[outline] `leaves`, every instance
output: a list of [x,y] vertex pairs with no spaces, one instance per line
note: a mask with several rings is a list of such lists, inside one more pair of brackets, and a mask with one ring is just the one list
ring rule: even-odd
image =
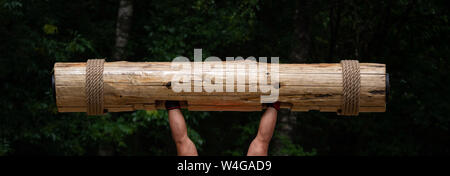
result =
[[46,34],[53,34],[57,33],[58,29],[56,26],[49,24],[45,24],[43,28],[43,29]]
[[[333,3],[326,1],[314,1],[310,7],[309,36],[311,40],[310,62],[335,62],[344,58],[356,58],[363,62],[385,63],[391,76],[391,94],[386,113],[365,113],[356,118],[339,118],[333,113],[299,113],[291,140],[276,133],[274,137],[282,142],[281,154],[302,156],[338,154],[357,155],[436,155],[449,153],[450,141],[448,130],[450,121],[448,117],[449,101],[449,65],[448,61],[450,28],[446,1],[340,1]],[[31,154],[66,155],[97,155],[99,146],[111,145],[117,155],[176,155],[175,145],[172,140],[166,111],[139,111],[127,113],[112,113],[102,117],[88,117],[83,113],[58,113],[50,83],[54,62],[83,62],[90,58],[108,58],[112,53],[117,15],[117,4],[106,1],[88,1],[72,2],[60,0],[40,1],[0,0],[0,72],[2,97],[0,101],[0,155]],[[153,1],[134,1],[134,11],[129,43],[126,49],[127,61],[171,61],[174,57],[182,55],[192,58],[194,48],[203,48],[203,57],[218,56],[222,58],[229,56],[279,56],[282,63],[290,63],[289,53],[299,41],[294,37],[296,8],[297,1],[245,0],[218,1],[214,0],[199,0],[173,1],[157,0]],[[197,146],[201,155],[244,155],[256,133],[261,113],[215,112],[184,112],[190,137]],[[270,154],[277,154],[271,149]]]

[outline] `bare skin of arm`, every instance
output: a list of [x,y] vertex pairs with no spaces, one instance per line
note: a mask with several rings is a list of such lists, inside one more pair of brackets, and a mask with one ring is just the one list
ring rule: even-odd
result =
[[184,117],[181,112],[180,109],[171,109],[173,110],[168,110],[169,122],[173,139],[175,142],[178,156],[198,156],[197,150],[194,143],[191,141],[187,134],[187,129]]
[[248,150],[247,156],[267,156],[269,144],[273,134],[277,119],[277,111],[276,109],[272,107],[268,107],[265,112],[261,118],[257,135],[250,145],[249,149]]

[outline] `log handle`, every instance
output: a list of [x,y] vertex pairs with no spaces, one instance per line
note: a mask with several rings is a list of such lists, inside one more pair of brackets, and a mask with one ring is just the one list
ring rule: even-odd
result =
[[103,115],[105,110],[104,109],[104,85],[103,78],[104,64],[105,60],[103,59],[90,59],[87,61],[86,68],[86,76],[85,80],[86,82],[85,86],[86,96],[87,111],[87,115]]
[[343,92],[342,104],[341,111],[337,115],[355,116],[359,115],[360,103],[361,79],[359,61],[355,60],[342,60],[341,63],[343,80],[342,78]]

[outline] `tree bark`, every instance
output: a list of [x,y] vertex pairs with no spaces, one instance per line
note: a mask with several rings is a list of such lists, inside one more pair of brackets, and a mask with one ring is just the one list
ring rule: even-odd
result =
[[133,7],[132,0],[120,0],[120,3],[118,11],[118,16],[116,26],[116,38],[115,45],[112,56],[112,60],[123,60],[125,56],[125,48],[128,42],[129,31],[130,29],[131,23],[131,19],[133,12]]

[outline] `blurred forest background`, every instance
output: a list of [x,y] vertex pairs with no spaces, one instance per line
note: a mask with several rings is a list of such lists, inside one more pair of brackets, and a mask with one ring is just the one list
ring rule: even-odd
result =
[[[0,119],[0,155],[176,155],[165,111],[140,111],[125,113],[111,113],[102,117],[88,117],[83,113],[58,113],[54,100],[51,84],[52,67],[55,62],[83,62],[90,58],[105,58],[109,61],[119,60],[136,61],[170,61],[175,57],[181,55],[192,58],[194,48],[202,48],[204,57],[213,55],[222,58],[226,56],[279,56],[282,63],[304,63],[337,62],[342,59],[357,59],[361,62],[385,63],[390,74],[391,90],[386,113],[364,113],[357,117],[340,117],[333,113],[309,112],[305,113],[281,112],[270,149],[269,155],[446,155],[450,154],[449,115],[450,106],[449,69],[449,6],[446,0],[431,1],[419,0],[372,0],[368,1],[348,0],[228,0],[224,1],[210,0],[108,0],[86,1],[48,0],[0,0],[0,76],[1,80]],[[197,146],[200,155],[245,155],[249,145],[256,133],[261,112],[244,113],[236,112],[185,112],[190,137]]]

